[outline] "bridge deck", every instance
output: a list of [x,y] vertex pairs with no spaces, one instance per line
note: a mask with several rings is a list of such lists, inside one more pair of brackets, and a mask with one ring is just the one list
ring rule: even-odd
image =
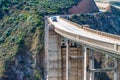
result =
[[96,34],[94,34],[83,29],[78,28],[74,25],[72,25],[69,23],[60,19],[58,19],[58,22],[52,22],[55,26],[56,27],[61,29],[67,32],[73,33],[76,34],[87,37],[88,38],[97,40],[105,42],[113,43],[120,44],[120,40],[117,40],[116,38],[116,40],[112,38],[106,37],[107,36],[103,36]]
[[[55,22],[51,21],[50,17],[49,19],[52,24],[53,24],[56,29],[60,29],[58,30],[62,32],[60,33],[59,34],[63,36],[66,35],[67,39],[68,37],[72,39],[73,37],[74,39],[73,35],[80,37],[83,37],[82,40],[83,38],[83,41],[89,42],[97,45],[98,42],[98,45],[100,45],[107,48],[103,48],[105,49],[109,48],[108,50],[114,49],[113,50],[113,52],[116,51],[119,53],[120,53],[120,36],[118,36],[102,32],[90,29],[79,25],[75,24],[74,23],[64,19],[57,17],[57,20],[59,21]],[[96,43],[94,43],[94,39],[96,42]],[[88,40],[89,38],[90,40],[90,41]],[[106,44],[106,46],[103,45]],[[70,36],[71,34],[71,38]],[[62,34],[63,33],[65,34]]]

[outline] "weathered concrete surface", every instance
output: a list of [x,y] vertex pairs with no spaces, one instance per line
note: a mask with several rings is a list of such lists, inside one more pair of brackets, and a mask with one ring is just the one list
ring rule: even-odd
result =
[[61,42],[61,37],[59,35],[52,31],[49,31],[49,38],[48,45],[49,43],[48,50],[48,67],[47,65],[48,71],[48,80],[61,80],[61,74],[62,76],[61,71],[61,47],[60,42],[61,44],[60,40]]
[[[83,66],[84,68],[83,63],[83,59],[69,59],[69,79],[72,80],[83,80],[84,73],[83,72]],[[62,63],[62,80],[66,80],[66,74],[65,76],[66,68],[66,62],[65,64],[66,60],[65,62],[66,58],[66,48],[61,48]],[[77,48],[69,48],[69,56],[83,56],[82,49],[81,47]]]

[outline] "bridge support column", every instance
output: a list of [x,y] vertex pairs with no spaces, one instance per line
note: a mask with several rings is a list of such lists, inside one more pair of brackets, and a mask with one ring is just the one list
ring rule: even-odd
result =
[[84,80],[87,80],[87,48],[88,47],[84,46]]
[[114,71],[114,80],[119,80],[116,78],[118,78],[117,74],[118,76],[117,69],[118,65],[116,64],[118,63],[116,58],[115,60],[114,58],[115,62]]
[[69,80],[69,65],[68,67],[69,63],[69,55],[68,57],[69,51],[69,43],[67,38],[66,41],[66,80]]
[[44,80],[48,80],[48,73],[49,69],[48,60],[48,46],[49,42],[48,44],[49,38],[49,29],[48,22],[45,18],[45,39],[44,37],[45,42],[44,46],[45,48],[44,49],[45,53],[44,66],[45,67],[44,72]]
[[[90,49],[90,56],[89,54],[90,60],[90,68],[91,69],[89,70],[94,69],[94,59],[93,50]],[[94,72],[91,72],[90,70],[90,78],[90,80],[94,80]]]

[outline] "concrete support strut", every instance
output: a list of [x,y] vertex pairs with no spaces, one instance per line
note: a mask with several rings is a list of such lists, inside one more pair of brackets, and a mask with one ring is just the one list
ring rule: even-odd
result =
[[70,58],[75,59],[84,59],[84,56],[70,56]]
[[88,47],[84,46],[84,80],[87,80],[87,48]]
[[[94,59],[93,50],[90,49],[90,56],[89,54],[90,60],[90,69],[94,69]],[[94,80],[94,72],[90,72],[90,80]]]
[[68,59],[69,48],[69,44],[67,38],[66,40],[66,80],[69,80],[69,76],[68,73],[69,75],[68,71],[69,72],[68,70],[69,68],[68,69],[69,65],[68,67],[69,63],[68,61],[69,57]]
[[112,68],[107,68],[105,69],[90,69],[90,72],[107,72],[115,70]]
[[114,72],[114,80],[118,80],[117,77],[117,59],[113,59],[115,60]]
[[45,53],[44,68],[45,66],[44,73],[44,78],[45,76],[44,80],[48,80],[48,73],[49,69],[48,60],[48,47],[49,43],[48,45],[49,37],[49,29],[48,22],[45,18],[45,39],[44,37],[45,42],[44,46],[45,48],[44,47],[45,51],[44,49]]

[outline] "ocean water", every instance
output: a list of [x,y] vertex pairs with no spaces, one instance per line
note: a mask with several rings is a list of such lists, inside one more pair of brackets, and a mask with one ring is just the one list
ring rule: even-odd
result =
[[113,5],[116,6],[120,7],[120,0],[95,0],[93,1],[99,2],[108,3]]

